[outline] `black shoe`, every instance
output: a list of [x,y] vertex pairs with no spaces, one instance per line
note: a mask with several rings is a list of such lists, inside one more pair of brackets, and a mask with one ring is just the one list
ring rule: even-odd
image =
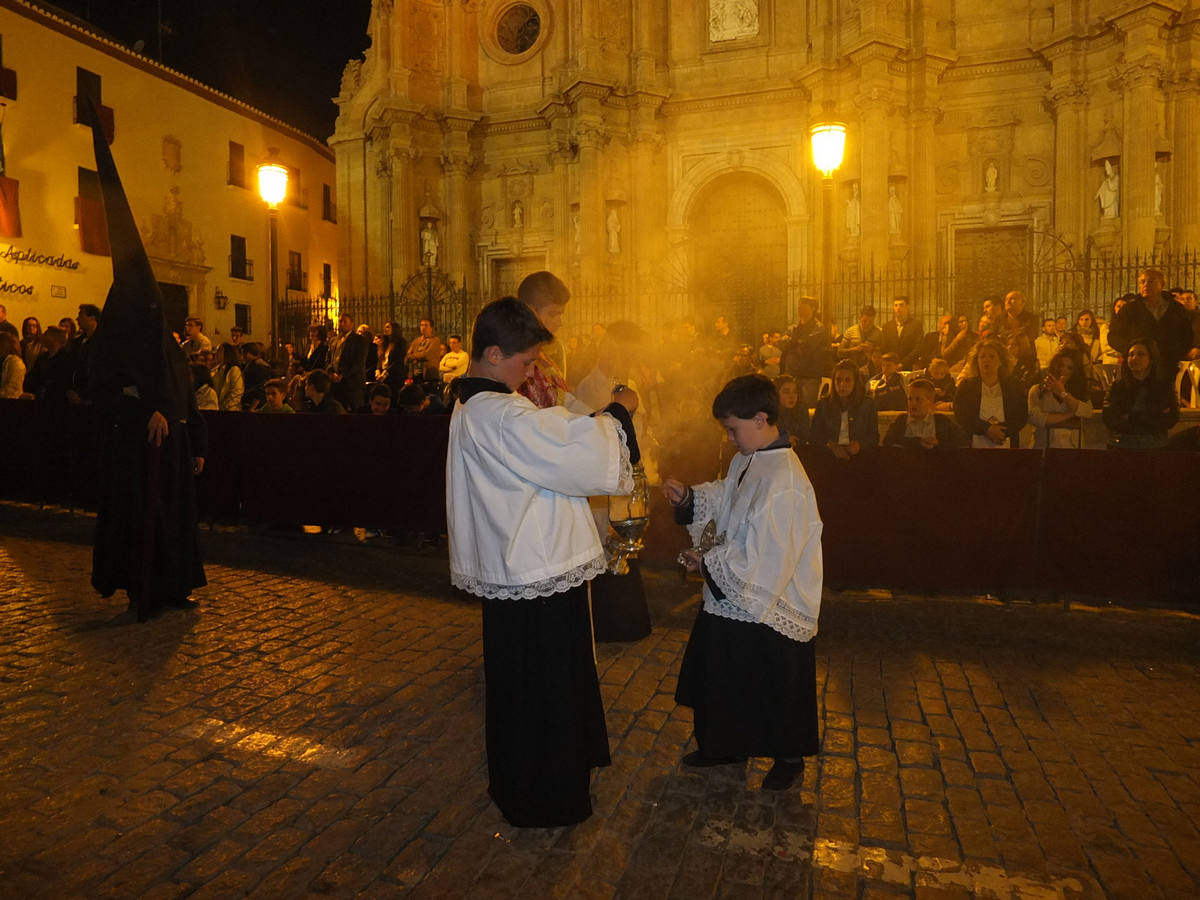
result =
[[804,761],[802,757],[798,761],[792,762],[780,759],[776,760],[773,766],[763,780],[762,790],[781,791],[790,788],[797,779],[802,777],[804,770]]
[[683,765],[691,767],[710,767],[734,764],[743,764],[747,761],[747,757],[739,757],[735,756],[727,757],[712,757],[706,756],[698,750],[686,754],[682,759]]

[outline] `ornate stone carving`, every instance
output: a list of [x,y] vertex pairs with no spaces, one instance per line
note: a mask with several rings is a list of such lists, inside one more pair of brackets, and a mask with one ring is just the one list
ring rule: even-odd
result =
[[709,0],[709,41],[716,43],[758,36],[759,31],[759,7],[758,0]]
[[1051,181],[1052,167],[1050,161],[1040,156],[1028,156],[1025,161],[1025,180],[1032,187],[1043,187]]
[[178,175],[182,171],[181,141],[174,136],[168,135],[162,139],[162,160],[165,168],[172,174]]
[[202,239],[192,238],[192,224],[184,218],[179,186],[171,186],[164,199],[162,213],[151,214],[150,227],[143,229],[148,235],[145,242],[148,255],[176,263],[197,266],[204,265],[205,258]]
[[339,96],[348,97],[355,93],[361,85],[363,60],[353,59],[345,65],[340,85]]

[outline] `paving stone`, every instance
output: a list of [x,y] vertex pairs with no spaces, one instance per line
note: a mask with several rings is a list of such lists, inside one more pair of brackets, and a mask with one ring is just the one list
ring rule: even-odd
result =
[[0,503],[0,697],[6,728],[0,738],[0,896],[174,897],[289,896],[776,898],[910,897],[955,900],[969,895],[947,873],[984,866],[1004,896],[1063,896],[1066,879],[1078,879],[1087,898],[1200,896],[1200,619],[1151,611],[1074,613],[1053,607],[849,592],[826,596],[816,647],[823,747],[798,786],[778,796],[759,789],[770,760],[706,771],[682,770],[678,758],[693,746],[691,711],[673,704],[677,671],[696,606],[697,584],[644,567],[655,632],[641,642],[597,648],[614,764],[593,780],[596,815],[571,829],[514,829],[487,800],[479,603],[447,588],[444,550],[422,556],[397,546],[206,531],[209,583],[195,612],[164,614],[141,626],[113,621],[123,604],[94,597],[87,586],[89,520]]

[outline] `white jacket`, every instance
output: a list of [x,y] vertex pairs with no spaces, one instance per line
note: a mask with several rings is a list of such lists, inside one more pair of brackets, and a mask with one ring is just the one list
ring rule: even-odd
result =
[[632,471],[621,425],[611,415],[579,416],[558,407],[539,409],[521,394],[483,391],[456,405],[451,418],[446,473],[448,531],[452,584],[481,597],[508,599],[544,597],[571,589],[603,572],[605,563],[604,551],[588,505],[588,496],[632,491]]

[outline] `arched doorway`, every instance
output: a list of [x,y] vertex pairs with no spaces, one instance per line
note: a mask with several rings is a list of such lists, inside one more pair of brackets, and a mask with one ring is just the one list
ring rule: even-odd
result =
[[774,186],[758,175],[740,172],[721,176],[705,187],[692,208],[689,224],[689,244],[692,250],[690,290],[695,304],[699,330],[706,333],[717,316],[725,315],[737,339],[756,345],[761,332],[787,328],[787,237],[784,200]]

